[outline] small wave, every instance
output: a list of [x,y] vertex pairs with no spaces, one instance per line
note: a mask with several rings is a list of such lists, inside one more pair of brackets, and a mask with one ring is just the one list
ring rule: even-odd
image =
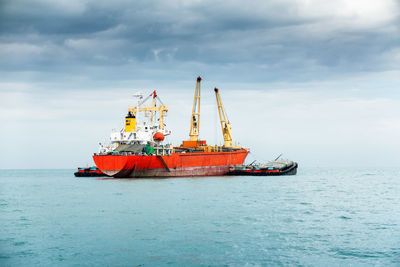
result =
[[20,242],[16,242],[12,245],[17,246],[22,246],[26,244],[26,242],[22,242],[24,241]]
[[388,256],[385,253],[377,251],[362,251],[354,249],[350,248],[352,249],[333,249],[330,251],[335,252],[336,255],[342,258],[354,257],[361,258],[379,258],[384,256]]
[[246,222],[247,221],[255,222],[260,221],[256,218],[247,216],[243,218]]
[[341,216],[338,218],[346,220],[350,220],[352,218],[350,217],[345,216]]

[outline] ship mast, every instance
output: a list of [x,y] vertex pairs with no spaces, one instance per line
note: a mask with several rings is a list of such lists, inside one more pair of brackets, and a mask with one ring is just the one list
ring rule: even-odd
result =
[[222,101],[219,93],[219,89],[218,88],[214,88],[218,109],[219,116],[220,118],[220,122],[224,140],[224,146],[227,147],[232,147],[232,143],[231,126],[229,120],[227,120],[227,117],[225,111],[223,107]]
[[199,132],[200,116],[200,96],[201,76],[197,77],[193,106],[191,120],[190,131],[189,135],[191,141],[198,141]]
[[153,119],[155,111],[155,109],[156,105],[155,100],[157,96],[155,89],[151,95],[153,96],[152,104],[151,117],[151,123],[153,123]]
[[140,106],[141,103],[143,98],[143,94],[140,92],[138,92],[133,95],[133,96],[137,98],[137,104],[136,108],[132,109],[128,109],[128,112],[132,112],[132,113],[136,118],[138,121],[139,117],[139,113],[136,114],[136,111],[139,110]]

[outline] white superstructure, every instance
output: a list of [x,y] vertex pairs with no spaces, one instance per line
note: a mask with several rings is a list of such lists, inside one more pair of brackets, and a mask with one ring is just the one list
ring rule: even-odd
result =
[[[158,147],[162,145],[165,137],[171,134],[171,131],[165,129],[164,120],[163,120],[166,115],[168,108],[162,104],[155,91],[142,101],[143,95],[139,93],[133,95],[138,99],[136,107],[128,109],[128,113],[125,119],[125,127],[119,131],[112,131],[110,135],[110,143],[106,146],[100,143],[99,153],[105,153],[117,150],[120,147],[133,149],[133,146],[139,146],[150,145],[153,147]],[[145,107],[141,106],[152,96],[153,98],[153,103],[151,107]],[[156,100],[161,103],[158,107]]]

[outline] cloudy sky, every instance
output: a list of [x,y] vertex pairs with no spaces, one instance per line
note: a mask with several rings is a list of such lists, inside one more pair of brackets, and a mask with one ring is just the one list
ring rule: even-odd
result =
[[257,159],[261,161],[272,159],[281,153],[305,166],[348,166],[371,167],[400,166],[400,3],[395,0],[357,0],[319,1],[315,0],[213,1],[147,1],[2,0],[0,4],[0,145],[3,151],[0,156],[0,168],[74,168],[91,162],[91,154],[96,151],[98,142],[107,138],[111,129],[121,127],[127,106],[134,103],[133,94],[138,91],[150,94],[155,88],[170,111],[166,122],[173,133],[168,140],[176,145],[188,137],[191,107],[196,76],[203,76],[202,95],[201,137],[211,144],[222,143],[222,134],[219,128],[213,88],[219,87],[231,122],[235,141],[252,150],[249,160]]

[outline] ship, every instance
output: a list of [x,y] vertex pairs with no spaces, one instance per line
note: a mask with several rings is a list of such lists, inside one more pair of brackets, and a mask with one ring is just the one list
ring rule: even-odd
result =
[[[137,102],[136,106],[128,108],[124,128],[118,131],[114,130],[110,135],[110,140],[109,144],[99,143],[99,151],[93,155],[93,159],[98,169],[105,174],[117,178],[141,177],[145,178],[158,177],[184,177],[207,176],[220,176],[227,175],[231,167],[243,165],[250,149],[233,145],[232,139],[231,126],[222,103],[221,96],[218,88],[214,88],[224,143],[223,145],[208,145],[206,141],[199,138],[200,124],[201,77],[197,77],[190,123],[189,140],[185,140],[178,146],[173,146],[164,139],[172,133],[166,128],[165,119],[169,108],[163,103],[155,90],[145,98],[142,93],[136,93]],[[152,104],[146,107],[145,103],[151,99]]]
[[96,167],[78,167],[78,170],[73,174],[77,177],[97,177],[108,176],[103,173]]
[[236,166],[232,166],[229,170],[228,175],[238,175],[242,176],[246,175],[255,176],[267,176],[290,175],[296,175],[297,173],[298,163],[290,160],[280,160],[276,159],[276,160],[269,162],[265,164],[257,164],[253,165],[252,163],[248,165]]

